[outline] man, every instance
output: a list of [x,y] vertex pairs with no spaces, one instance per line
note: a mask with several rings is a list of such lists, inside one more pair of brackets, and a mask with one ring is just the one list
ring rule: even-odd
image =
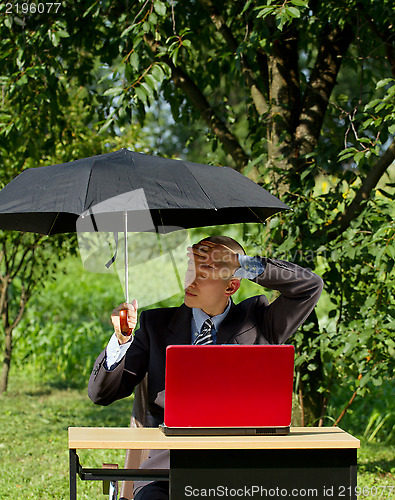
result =
[[[317,303],[323,287],[322,279],[310,271],[288,262],[245,255],[243,248],[232,238],[221,236],[215,236],[203,240],[192,247],[188,247],[188,269],[186,273],[184,304],[177,308],[164,308],[145,311],[140,315],[140,327],[131,338],[121,333],[119,311],[127,308],[129,328],[133,333],[137,322],[137,303],[123,304],[114,309],[111,317],[115,332],[107,347],[96,360],[89,383],[89,396],[95,404],[107,405],[116,400],[130,395],[138,383],[148,374],[148,402],[154,425],[163,423],[166,346],[177,344],[280,344],[286,341],[304,321]],[[279,291],[280,295],[270,304],[264,295],[260,295],[247,299],[236,305],[231,297],[239,289],[241,278],[252,279],[262,286]],[[168,498],[168,484],[161,482],[148,483],[136,483],[135,500],[156,500]],[[149,468],[168,468],[168,454],[164,452],[152,452],[151,457],[143,466]]]

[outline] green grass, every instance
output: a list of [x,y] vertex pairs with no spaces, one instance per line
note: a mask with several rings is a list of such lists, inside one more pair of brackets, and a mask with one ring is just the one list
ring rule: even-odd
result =
[[[11,376],[8,393],[0,396],[0,499],[23,499],[32,498],[42,500],[67,499],[69,494],[67,430],[69,426],[128,426],[131,409],[131,398],[114,403],[108,407],[99,407],[92,404],[84,390],[70,389],[27,380],[21,375],[14,372]],[[364,500],[375,500],[379,498],[391,498],[389,486],[393,487],[392,498],[395,498],[395,447],[378,443],[362,443],[359,458],[358,486],[365,487],[365,493],[373,492],[373,495],[360,495]],[[82,464],[86,467],[98,467],[104,462],[118,463],[123,467],[124,451],[96,450],[78,451]],[[79,499],[105,499],[101,492],[101,482],[83,482],[78,479],[77,488]],[[377,486],[377,494],[372,490],[373,486]]]
[[[120,401],[108,407],[99,407],[90,402],[85,391],[52,387],[48,385],[31,383],[14,375],[11,379],[8,394],[0,396],[0,499],[22,499],[31,498],[43,500],[64,499],[69,498],[68,459],[68,434],[67,430],[69,426],[128,426],[131,410],[131,399]],[[103,462],[118,463],[123,466],[124,450],[112,451],[99,450],[79,453],[82,463],[88,467],[100,467]],[[101,482],[78,481],[78,499],[96,499],[105,498],[101,493]]]
[[358,485],[362,491],[360,498],[367,500],[377,500],[378,498],[385,499],[395,498],[395,449],[394,445],[384,445],[380,443],[369,443],[362,441],[358,456]]

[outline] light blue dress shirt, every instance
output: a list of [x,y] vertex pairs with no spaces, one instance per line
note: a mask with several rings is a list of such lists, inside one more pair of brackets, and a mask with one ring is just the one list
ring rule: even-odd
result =
[[197,308],[192,308],[191,333],[191,343],[192,345],[200,332],[204,322],[208,319],[211,319],[214,325],[211,333],[213,338],[213,343],[216,344],[217,334],[220,325],[227,315],[230,309],[231,305],[231,299],[229,302],[224,312],[218,315],[211,317],[202,310]]

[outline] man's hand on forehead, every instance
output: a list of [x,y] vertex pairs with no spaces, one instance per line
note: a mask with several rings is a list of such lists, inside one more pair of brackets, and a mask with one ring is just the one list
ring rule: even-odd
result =
[[237,253],[223,245],[208,241],[204,241],[187,248],[187,255],[190,261],[189,265],[193,264],[196,268],[197,271],[204,272],[209,276],[217,278],[228,279],[232,277],[239,265]]

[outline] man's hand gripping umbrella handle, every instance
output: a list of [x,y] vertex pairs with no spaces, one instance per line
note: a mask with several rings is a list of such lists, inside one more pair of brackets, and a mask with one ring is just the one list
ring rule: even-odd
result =
[[129,336],[132,334],[132,330],[129,328],[128,324],[128,320],[127,316],[128,312],[125,308],[119,311],[120,325],[121,334]]
[[128,342],[136,326],[137,322],[137,311],[138,305],[136,299],[134,299],[131,304],[125,303],[121,304],[116,308],[112,312],[111,318],[116,336],[120,344]]

